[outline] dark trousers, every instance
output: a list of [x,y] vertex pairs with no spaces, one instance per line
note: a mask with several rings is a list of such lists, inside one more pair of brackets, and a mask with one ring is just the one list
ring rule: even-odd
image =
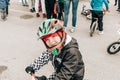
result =
[[61,17],[64,15],[62,13],[64,9],[64,3],[59,3],[60,12],[58,14],[58,19],[61,20]]
[[118,0],[118,9],[120,9],[120,0]]
[[[95,20],[95,18],[98,18],[98,29],[99,31],[103,31],[103,11],[94,11],[93,9],[92,14],[92,20],[91,25],[92,25]],[[92,26],[90,26],[90,27],[91,27]]]
[[115,0],[115,4],[117,4],[117,0]]
[[6,8],[6,15],[8,15],[8,5]]
[[56,14],[54,14],[54,8],[55,0],[45,0],[45,5],[47,17],[47,19],[54,18],[56,18]]
[[8,0],[8,4],[6,8],[6,15],[8,15],[9,11],[10,0]]

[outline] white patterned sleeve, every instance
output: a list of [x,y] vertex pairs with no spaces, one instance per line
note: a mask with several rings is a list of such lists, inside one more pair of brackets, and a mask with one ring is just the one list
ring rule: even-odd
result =
[[33,68],[36,72],[38,70],[46,64],[48,64],[49,61],[51,56],[51,53],[50,53],[46,51],[44,51],[41,56],[40,56],[34,60],[34,62],[29,66],[33,67]]

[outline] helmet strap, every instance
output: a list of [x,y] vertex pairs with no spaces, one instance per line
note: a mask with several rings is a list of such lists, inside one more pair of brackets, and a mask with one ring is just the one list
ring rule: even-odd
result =
[[62,33],[63,35],[61,42],[56,46],[52,48],[48,48],[48,52],[49,50],[53,55],[57,55],[61,52],[61,48],[62,49],[65,42],[66,36],[66,32],[63,31]]

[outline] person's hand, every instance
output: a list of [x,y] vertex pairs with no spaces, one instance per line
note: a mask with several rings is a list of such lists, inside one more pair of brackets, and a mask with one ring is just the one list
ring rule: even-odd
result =
[[34,71],[33,67],[29,66],[25,68],[25,71],[30,74],[31,74],[31,75],[35,73],[35,69]]
[[36,76],[34,77],[38,80],[47,80],[46,76],[39,76],[41,77]]
[[105,12],[110,12],[110,10],[106,9]]

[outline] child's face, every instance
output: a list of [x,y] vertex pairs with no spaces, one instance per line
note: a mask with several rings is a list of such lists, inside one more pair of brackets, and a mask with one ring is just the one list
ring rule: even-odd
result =
[[57,35],[59,34],[54,34],[52,35],[48,37],[47,37],[45,41],[48,47],[53,47],[59,44],[61,40],[60,36]]

